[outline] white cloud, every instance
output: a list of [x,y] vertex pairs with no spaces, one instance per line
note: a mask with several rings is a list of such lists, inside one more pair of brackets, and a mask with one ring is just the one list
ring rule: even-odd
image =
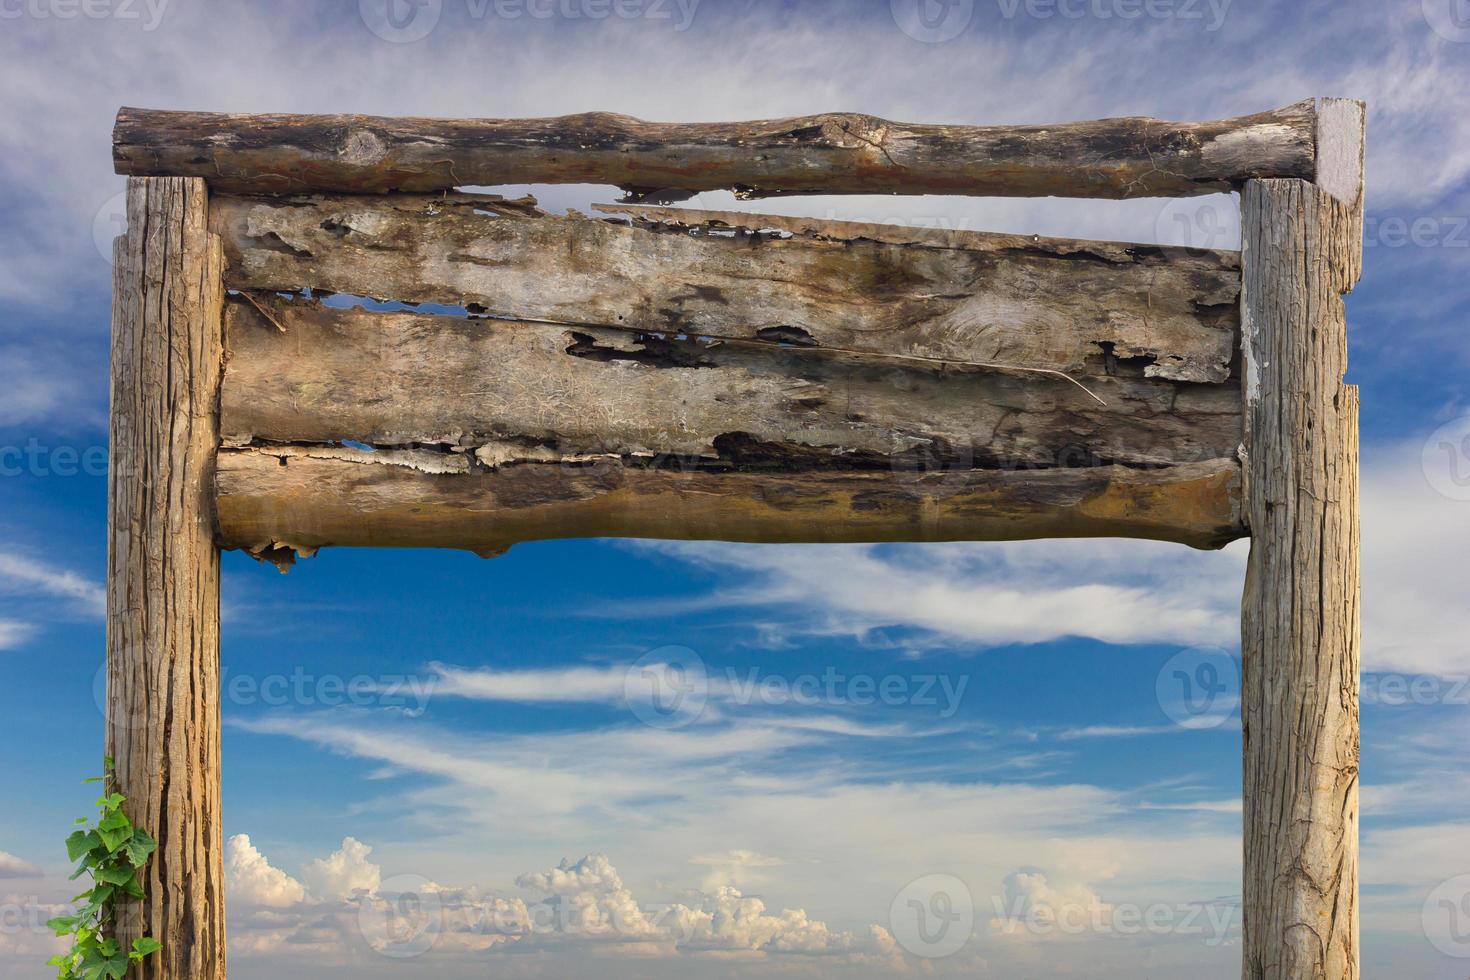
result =
[[887,931],[874,925],[860,935],[832,930],[800,908],[771,913],[763,900],[725,884],[706,891],[688,891],[681,902],[648,904],[637,899],[605,854],[594,852],[546,870],[518,875],[515,884],[526,896],[499,895],[473,887],[448,887],[417,875],[383,881],[378,867],[367,858],[372,849],[350,837],[336,854],[308,863],[305,877],[326,879],[306,890],[268,862],[243,835],[231,838],[228,877],[232,907],[232,936],[238,932],[240,947],[254,954],[309,954],[339,960],[350,960],[353,947],[364,946],[392,957],[435,951],[442,956],[502,949],[520,951],[623,947],[643,957],[674,958],[726,950],[762,956],[790,953],[846,956],[850,962],[899,961]]
[[[638,546],[742,577],[739,582],[686,605],[705,608],[727,606],[794,609],[808,614],[799,627],[815,634],[863,636],[888,627],[918,629],[944,642],[978,647],[1040,643],[1077,635],[1115,644],[1172,643],[1183,645],[1230,644],[1238,635],[1238,604],[1245,549],[1237,545],[1215,554],[1154,542],[1058,541],[908,546],[841,546],[777,547],[712,543],[651,543]],[[635,604],[635,610],[677,612],[678,604]]]
[[627,667],[581,667],[511,671],[499,670],[468,670],[436,663],[429,666],[435,675],[435,691],[437,695],[462,697],[480,700],[499,700],[525,702],[590,702],[616,704],[624,699]]
[[98,583],[68,570],[54,568],[46,563],[12,553],[0,552],[0,583],[13,591],[38,594],[75,601],[91,613],[100,615],[105,609],[105,589]]
[[1363,656],[1365,670],[1454,675],[1470,674],[1470,583],[1465,573],[1465,555],[1470,554],[1470,501],[1452,500],[1435,491],[1427,479],[1422,457],[1423,437],[1365,450],[1362,492]]
[[45,873],[39,867],[12,854],[0,850],[0,879],[39,878]]
[[255,848],[247,835],[241,834],[230,838],[226,846],[225,870],[228,899],[249,905],[276,908],[288,907],[304,900],[305,890],[301,883],[270,864],[263,854]]
[[379,867],[367,858],[373,849],[352,837],[344,838],[340,849],[326,858],[312,861],[303,869],[307,888],[314,897],[324,900],[338,900],[347,899],[358,893],[376,894],[381,880]]
[[6,619],[0,619],[0,650],[13,648],[21,645],[34,634],[34,628],[30,624]]

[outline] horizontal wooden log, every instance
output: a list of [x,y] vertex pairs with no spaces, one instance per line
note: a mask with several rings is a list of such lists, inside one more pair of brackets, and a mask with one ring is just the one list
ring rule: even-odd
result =
[[1239,339],[1239,254],[967,232],[928,233],[851,224],[742,215],[644,208],[618,222],[545,214],[528,202],[478,195],[389,197],[214,198],[210,212],[226,246],[229,287],[293,292],[308,288],[414,303],[444,304],[503,316],[727,338],[764,339],[887,355],[1002,364],[1026,369],[1101,374],[1109,361],[1125,361],[1148,377],[1217,383],[1229,379]]
[[1123,373],[1086,378],[1087,391],[1056,376],[875,359],[843,353],[765,343],[704,342],[602,329],[416,313],[385,313],[252,296],[235,298],[226,309],[226,367],[220,423],[225,444],[358,442],[386,448],[441,443],[472,451],[484,462],[555,460],[600,454],[686,457],[794,469],[943,465],[952,467],[1029,468],[1099,465],[1159,466],[1234,456],[1242,427],[1240,386],[1178,383]]
[[653,123],[607,113],[521,120],[390,118],[353,115],[247,115],[122,108],[112,138],[118,174],[204,176],[214,191],[257,193],[435,191],[468,186],[531,183],[597,183],[618,185],[634,193],[730,189],[747,196],[800,193],[874,193],[1100,197],[1183,196],[1232,190],[1248,179],[1266,177],[1314,178],[1314,106],[1310,100],[1278,110],[1218,121],[1186,123],[1134,118],[1026,126],[917,125],[846,113],[732,123]]
[[327,546],[442,547],[496,554],[519,542],[560,538],[614,537],[782,542],[929,541],[1080,536],[1124,536],[1174,541],[1198,547],[1217,547],[1242,535],[1239,464],[1229,459],[1155,470],[1108,467],[1038,471],[824,472],[791,473],[727,472],[637,466],[618,458],[576,464],[528,463],[481,470],[464,454],[414,450],[367,452],[345,447],[226,448],[219,453],[217,486],[221,544],[280,561]]

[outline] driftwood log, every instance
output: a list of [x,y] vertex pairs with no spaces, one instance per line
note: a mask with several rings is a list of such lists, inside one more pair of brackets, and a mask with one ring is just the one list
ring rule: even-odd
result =
[[438,191],[459,187],[532,183],[596,183],[617,185],[635,193],[729,189],[746,196],[801,193],[875,193],[1123,198],[1190,195],[1232,190],[1253,177],[1315,178],[1314,102],[1306,101],[1279,110],[1199,124],[1128,118],[1036,126],[915,125],[850,112],[736,123],[653,123],[607,113],[520,120],[395,118],[348,115],[247,115],[122,108],[112,136],[116,172],[206,177],[214,190],[247,193]]

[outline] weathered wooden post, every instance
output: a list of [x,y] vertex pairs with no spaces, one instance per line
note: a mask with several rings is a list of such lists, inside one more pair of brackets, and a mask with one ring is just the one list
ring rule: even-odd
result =
[[222,980],[225,975],[224,898],[220,813],[219,552],[215,540],[213,473],[218,442],[218,397],[221,363],[222,252],[219,239],[208,232],[206,181],[180,177],[133,177],[127,185],[128,232],[115,241],[109,496],[110,533],[107,602],[107,744],[130,818],[155,836],[160,846],[143,873],[146,901],[121,910],[122,939],[151,934],[163,947],[129,975],[145,980]]
[[1289,179],[1252,180],[1244,186],[1242,218],[1247,510],[1252,542],[1243,604],[1244,846],[1243,976],[1249,980],[1359,977],[1358,894],[1359,629],[1357,388],[1342,384],[1347,362],[1343,299],[1361,274],[1364,110],[1361,102],[1318,100],[1317,182]]

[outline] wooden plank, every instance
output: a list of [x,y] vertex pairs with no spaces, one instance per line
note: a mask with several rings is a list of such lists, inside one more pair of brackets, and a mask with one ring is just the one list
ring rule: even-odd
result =
[[121,907],[118,919],[123,946],[142,934],[159,939],[163,948],[128,973],[140,980],[223,980],[225,973],[223,845],[220,816],[219,553],[214,540],[214,473],[221,352],[222,251],[218,238],[207,232],[207,187],[193,178],[132,178],[127,191],[128,231],[115,245],[110,451],[107,611],[107,753],[116,760],[116,778],[129,818],[156,837],[159,847],[142,874],[147,900]]
[[635,193],[729,189],[746,196],[801,193],[875,193],[1101,197],[1183,196],[1231,190],[1252,177],[1314,177],[1314,107],[1310,100],[1281,109],[1230,119],[1190,124],[1131,117],[1049,125],[991,126],[905,124],[850,112],[751,122],[709,123],[654,123],[607,113],[521,120],[391,118],[350,115],[249,115],[122,108],[112,136],[116,172],[207,177],[213,190],[248,193],[438,191],[459,187],[529,183],[597,183],[618,185]]
[[1119,464],[1148,467],[1236,456],[1241,425],[1239,385],[1172,383],[1114,365],[1116,373],[1085,378],[1087,391],[1059,376],[902,362],[765,343],[711,343],[601,329],[412,313],[384,313],[251,296],[226,304],[227,367],[222,392],[222,437],[227,444],[360,442],[384,448],[443,443],[473,452],[485,463],[558,459],[593,454],[677,456],[708,460],[759,459],[762,466],[887,468],[943,460],[945,465],[1004,469]]
[[[1326,143],[1359,163],[1357,177],[1322,188],[1296,180],[1252,181],[1243,191],[1244,308],[1248,513],[1252,542],[1243,603],[1244,849],[1243,977],[1247,980],[1311,980],[1360,977],[1358,887],[1359,667],[1360,663],[1357,388],[1342,383],[1348,353],[1342,296],[1357,282],[1361,267],[1361,103],[1354,111],[1333,113],[1345,130]],[[1329,169],[1341,177],[1344,160]]]
[[640,465],[618,457],[572,463],[523,463],[483,469],[462,453],[409,450],[366,452],[346,447],[273,447],[223,450],[219,453],[218,505],[222,544],[280,561],[327,546],[443,547],[496,555],[517,542],[578,537],[618,537],[776,542],[930,541],[1077,536],[1129,536],[1214,548],[1242,535],[1239,463],[1226,459],[1153,470],[1105,467],[1006,472],[977,470],[760,472]]
[[448,304],[510,317],[748,339],[773,339],[831,348],[1072,372],[1090,371],[1109,358],[1128,360],[1148,377],[1216,383],[1230,377],[1238,333],[1239,255],[1123,244],[953,232],[937,237],[890,230],[888,241],[871,238],[871,226],[806,221],[795,231],[750,232],[737,226],[767,218],[707,214],[691,229],[676,209],[617,222],[544,214],[529,203],[474,195],[215,199],[213,225],[224,239],[232,288],[295,292],[307,288],[416,303]]

